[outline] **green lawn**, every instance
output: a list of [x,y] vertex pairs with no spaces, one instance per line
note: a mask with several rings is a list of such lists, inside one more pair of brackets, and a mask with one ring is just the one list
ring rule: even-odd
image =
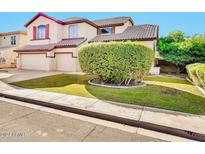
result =
[[[93,98],[97,98],[105,100],[115,101],[119,102],[146,106],[178,111],[190,113],[199,114],[205,115],[205,98],[191,93],[193,91],[187,92],[183,91],[176,88],[172,88],[165,86],[160,83],[168,84],[168,86],[173,85],[178,87],[182,86],[185,89],[187,85],[190,89],[191,85],[185,80],[175,79],[171,78],[155,77],[148,77],[144,80],[148,81],[151,80],[152,84],[156,81],[156,83],[161,85],[149,85],[145,87],[141,88],[127,89],[118,89],[106,88],[94,86],[87,84],[87,80],[92,77],[88,75],[79,76],[81,75],[71,75],[61,74],[63,75],[58,75],[46,77],[24,81],[13,83],[13,85],[26,88],[37,89],[54,92],[56,92]],[[193,85],[193,89],[196,90]]]
[[179,79],[171,77],[157,77],[153,76],[155,77],[149,76],[147,78],[146,76],[144,80],[147,81],[155,81],[160,82],[173,83],[186,84],[191,85],[191,83],[186,80],[182,79]]

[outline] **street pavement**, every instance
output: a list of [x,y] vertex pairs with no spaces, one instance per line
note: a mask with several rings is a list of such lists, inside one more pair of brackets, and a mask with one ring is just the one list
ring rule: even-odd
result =
[[106,141],[110,142],[114,141],[119,142],[121,141],[125,142],[156,141],[161,141],[161,140],[154,138],[124,131],[117,129],[111,128],[93,123],[88,122],[75,119],[39,110],[9,103],[4,101],[0,101],[0,142],[24,142],[29,141],[33,142],[44,141],[71,141],[84,142],[88,141],[95,142],[106,142]]

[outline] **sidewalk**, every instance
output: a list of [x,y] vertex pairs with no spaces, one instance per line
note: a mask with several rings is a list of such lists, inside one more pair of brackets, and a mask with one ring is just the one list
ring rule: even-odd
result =
[[67,111],[99,118],[116,122],[120,122],[126,124],[138,127],[140,127],[171,134],[194,139],[202,141],[203,139],[205,142],[205,116],[196,115],[177,112],[160,109],[145,107],[130,105],[125,105],[113,102],[105,101],[97,99],[62,94],[29,89],[17,88],[12,87],[0,81],[0,95],[6,97],[15,99],[31,103],[64,110]]

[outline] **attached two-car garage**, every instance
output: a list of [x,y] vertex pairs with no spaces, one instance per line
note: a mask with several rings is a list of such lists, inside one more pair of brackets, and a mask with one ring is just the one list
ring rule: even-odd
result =
[[20,64],[19,68],[21,69],[30,70],[40,70],[51,71],[49,70],[65,71],[72,72],[77,71],[77,57],[73,57],[73,54],[68,52],[66,53],[57,53],[53,55],[55,56],[47,56],[46,53],[31,53],[27,54],[23,53],[20,54],[18,59],[20,63],[18,64]]
[[14,51],[18,53],[17,62],[17,68],[22,69],[31,70],[35,70],[56,71],[64,71],[73,72],[80,71],[80,64],[79,66],[77,55],[78,57],[78,47],[88,39],[85,38],[72,38],[68,39],[64,39],[57,43],[49,44],[27,45]]

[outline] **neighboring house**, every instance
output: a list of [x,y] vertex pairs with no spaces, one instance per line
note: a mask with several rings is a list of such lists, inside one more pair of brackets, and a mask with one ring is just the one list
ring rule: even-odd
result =
[[81,71],[78,61],[78,50],[80,46],[87,43],[103,41],[137,41],[142,42],[156,52],[156,46],[157,44],[159,27],[156,25],[139,25],[135,26],[131,18],[129,17],[120,17],[112,18],[101,20],[91,21],[87,19],[76,17],[71,18],[63,20],[55,19],[42,13],[39,13],[31,19],[24,27],[27,27],[28,39],[28,44],[25,46],[14,51],[18,53],[17,63],[17,67],[21,69],[42,70],[48,70],[71,71]]
[[7,68],[16,67],[16,58],[18,54],[15,52],[12,51],[22,46],[26,45],[27,38],[26,37],[27,34],[26,31],[16,31],[14,32],[10,32],[0,33],[0,68]]

